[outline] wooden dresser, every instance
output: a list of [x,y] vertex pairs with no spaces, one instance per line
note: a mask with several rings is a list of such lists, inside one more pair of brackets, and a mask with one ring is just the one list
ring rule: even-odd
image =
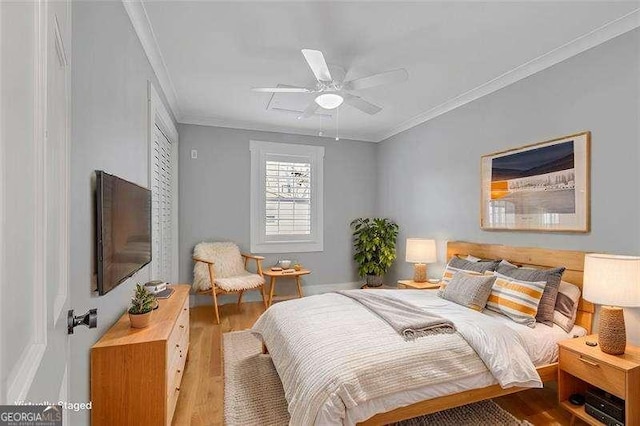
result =
[[159,307],[152,315],[150,326],[143,329],[131,329],[127,312],[122,316],[91,349],[91,399],[93,404],[91,412],[92,425],[170,425],[172,420],[178,396],[189,344],[189,285],[172,285],[175,291],[169,299],[159,300]]

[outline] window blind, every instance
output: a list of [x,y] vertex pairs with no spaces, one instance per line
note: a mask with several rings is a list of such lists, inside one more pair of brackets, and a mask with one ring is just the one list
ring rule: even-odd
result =
[[265,186],[266,204],[265,212],[266,236],[288,235],[309,235],[311,231],[311,162],[299,162],[266,160]]
[[158,127],[155,127],[152,151],[152,224],[152,279],[157,279],[169,281],[171,276],[172,252],[172,158],[172,150],[171,143]]

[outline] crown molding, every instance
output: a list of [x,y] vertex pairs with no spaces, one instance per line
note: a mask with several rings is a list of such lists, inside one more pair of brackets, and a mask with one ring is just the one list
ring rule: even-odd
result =
[[175,119],[179,120],[181,116],[176,90],[171,79],[156,38],[146,10],[141,0],[122,0],[123,5],[130,19],[134,29],[140,41],[152,68],[156,75],[162,91],[167,99],[168,105]]
[[[234,120],[218,117],[205,116],[185,115],[178,122],[182,124],[187,124],[218,127],[243,130],[252,131],[274,132],[307,136],[319,137],[317,130],[309,129],[301,129],[284,126],[280,126],[264,124],[238,120]],[[350,140],[375,143],[379,141],[370,134],[356,133],[348,133],[339,131],[339,136],[340,140]],[[320,137],[335,139],[335,129],[326,129],[327,134]]]
[[[339,138],[371,142],[381,142],[393,136],[499,90],[623,34],[640,27],[640,7],[617,19],[607,23],[565,44],[504,73],[493,79],[444,102],[393,127],[387,131],[374,134],[359,133],[341,134]],[[158,44],[145,8],[141,0],[121,0],[128,14],[149,61],[156,75],[174,116],[179,123],[221,127],[258,131],[276,132],[312,136],[318,136],[315,130],[297,129],[285,126],[278,126],[224,118],[187,115],[182,116],[177,99],[177,94]]]
[[374,142],[380,142],[400,133],[494,92],[510,85],[579,54],[625,33],[640,27],[640,8],[635,10],[561,46],[517,67],[481,85],[424,112],[379,135],[375,138]]

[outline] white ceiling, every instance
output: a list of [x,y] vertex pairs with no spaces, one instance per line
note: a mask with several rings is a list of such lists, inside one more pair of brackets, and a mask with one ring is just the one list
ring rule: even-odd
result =
[[[221,2],[147,1],[143,3],[177,101],[177,119],[182,122],[204,123],[229,127],[311,134],[324,130],[326,135],[333,136],[336,130],[336,115],[298,120],[296,115],[267,109],[271,95],[251,92],[250,87],[284,84],[310,86],[315,80],[299,49],[306,48],[322,50],[328,63],[345,67],[349,79],[402,67],[408,70],[410,80],[398,84],[358,91],[360,96],[384,108],[379,114],[370,116],[348,106],[339,108],[339,135],[344,138],[377,141],[423,120],[424,114],[537,58],[576,40],[638,8],[639,2],[580,2],[576,1],[546,2],[331,2],[327,1],[311,2]],[[286,94],[277,96],[280,103],[287,103],[286,97],[303,97],[311,95]]]

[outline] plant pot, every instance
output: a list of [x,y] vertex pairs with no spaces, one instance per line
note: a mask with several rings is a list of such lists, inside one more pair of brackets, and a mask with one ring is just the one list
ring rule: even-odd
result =
[[366,285],[369,287],[379,287],[383,285],[383,276],[375,275],[366,275]]
[[152,313],[152,311],[142,314],[135,314],[129,313],[130,323],[132,328],[145,328],[149,325]]

